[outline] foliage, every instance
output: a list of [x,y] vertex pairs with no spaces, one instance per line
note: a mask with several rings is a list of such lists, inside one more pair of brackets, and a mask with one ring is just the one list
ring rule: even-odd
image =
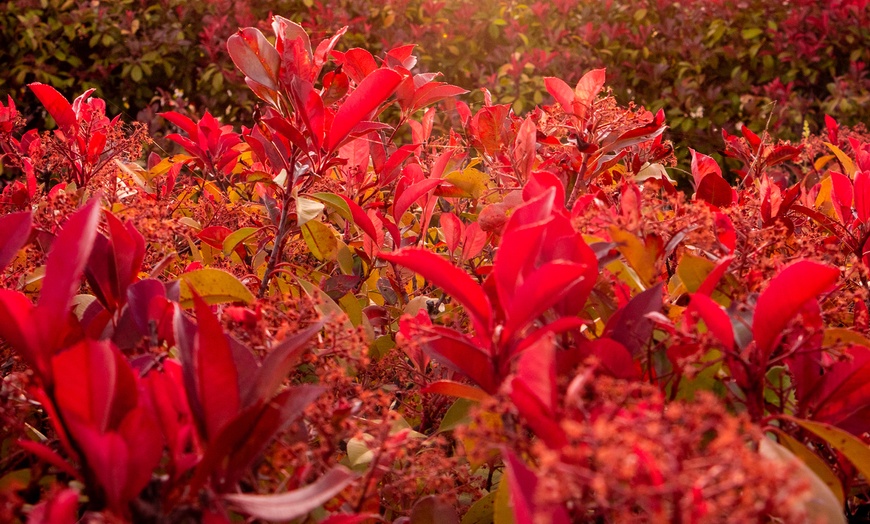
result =
[[227,53],[260,105],[247,126],[234,127],[206,111],[201,117],[170,110],[161,116],[179,131],[168,136],[183,152],[139,158],[145,130],[106,117],[106,105],[89,90],[72,101],[45,83],[28,85],[57,128],[48,132],[26,131],[13,98],[0,107],[2,159],[18,176],[0,195],[0,341],[3,359],[0,497],[5,521],[74,522],[80,519],[229,522],[243,517],[308,522],[515,522],[764,520],[838,522],[867,510],[870,289],[867,275],[870,210],[870,134],[826,118],[823,131],[794,144],[775,140],[767,128],[722,135],[735,169],[726,172],[712,157],[691,149],[691,192],[678,192],[667,172],[676,163],[664,111],[616,103],[604,69],[590,69],[570,83],[553,75],[540,80],[550,101],[521,114],[488,92],[474,109],[461,99],[467,90],[416,69],[413,46],[391,47],[376,57],[362,48],[337,49],[344,27],[315,44],[302,26],[275,15],[271,39],[252,26],[227,38]]
[[165,126],[156,113],[174,109],[190,117],[208,110],[247,124],[255,98],[239,88],[244,80],[231,66],[223,43],[237,27],[252,26],[272,13],[283,15],[322,38],[346,26],[345,49],[360,47],[381,52],[403,45],[415,44],[422,71],[441,71],[447,83],[470,89],[487,85],[497,102],[511,104],[517,114],[550,100],[543,78],[556,75],[573,84],[585,70],[606,67],[610,73],[608,86],[622,103],[632,100],[654,112],[664,109],[680,159],[687,162],[688,146],[705,150],[720,161],[718,136],[723,128],[745,124],[756,130],[768,129],[784,139],[798,140],[806,131],[819,132],[823,114],[836,114],[846,126],[868,121],[870,42],[865,28],[870,21],[870,4],[864,0],[769,2],[758,0],[684,1],[561,0],[556,2],[391,0],[363,3],[351,0],[284,0],[277,2],[182,2],[177,0],[101,2],[50,0],[8,3],[0,19],[0,32],[11,45],[0,51],[0,57],[14,66],[0,86],[33,108],[24,86],[35,81],[50,84],[71,98],[77,88],[97,87],[113,113],[123,112],[157,131]]

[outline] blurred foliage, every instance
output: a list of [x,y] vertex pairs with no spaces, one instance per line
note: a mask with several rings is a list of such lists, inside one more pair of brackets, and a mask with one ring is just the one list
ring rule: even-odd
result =
[[155,115],[166,108],[193,113],[205,108],[248,124],[255,100],[233,69],[222,42],[240,26],[263,24],[271,11],[303,24],[315,39],[349,25],[341,48],[362,47],[377,52],[402,44],[416,43],[421,70],[444,71],[444,81],[470,89],[488,85],[495,102],[511,103],[517,113],[548,100],[542,77],[555,75],[571,83],[592,68],[607,66],[608,84],[619,101],[665,110],[678,151],[687,151],[686,144],[709,151],[722,150],[721,127],[742,123],[757,131],[767,128],[783,138],[796,139],[806,132],[820,130],[823,113],[835,113],[845,126],[870,120],[870,81],[867,70],[870,54],[870,2],[863,0],[768,2],[764,0],[606,0],[477,1],[473,0],[315,0],[241,1],[123,0],[108,2],[73,0],[20,0],[8,2],[0,15],[1,61],[11,66],[0,82],[0,91],[28,103],[24,84],[35,81],[51,84],[69,96],[93,86],[113,111],[150,124],[154,133],[163,125]]

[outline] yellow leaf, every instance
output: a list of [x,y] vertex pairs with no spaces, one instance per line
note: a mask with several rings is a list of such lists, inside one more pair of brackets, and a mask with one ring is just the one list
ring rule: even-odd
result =
[[870,447],[849,433],[843,430],[829,424],[789,417],[791,420],[810,432],[814,434],[825,441],[851,461],[856,468],[865,478],[870,479]]
[[449,173],[443,178],[453,186],[443,186],[436,190],[436,194],[440,196],[451,197],[461,197],[478,199],[486,192],[489,183],[491,179],[487,174],[472,167],[467,167],[466,169]]
[[658,271],[657,264],[660,248],[661,247],[652,243],[648,245],[639,238],[630,232],[611,225],[610,230],[611,239],[618,244],[617,248],[641,280],[644,286],[648,287],[652,285],[658,276]]
[[676,268],[676,272],[683,284],[690,293],[696,292],[706,278],[716,265],[714,263],[704,258],[686,252],[682,256]]
[[827,464],[815,453],[810,450],[802,443],[790,436],[777,430],[776,432],[779,443],[802,461],[821,481],[825,483],[838,500],[841,507],[844,503],[845,497],[842,484]]
[[862,346],[870,348],[870,339],[856,332],[846,328],[829,328],[824,330],[824,335],[823,346],[828,347],[839,343],[843,343]]
[[856,167],[850,158],[839,148],[831,143],[825,142],[829,149],[834,153],[846,172],[845,174],[851,178],[853,178],[856,171]]
[[208,304],[215,304],[231,302],[241,302],[250,303],[254,301],[255,297],[247,287],[233,275],[225,271],[213,268],[205,268],[182,274],[179,278],[180,286],[180,302],[183,308],[193,307],[193,290]]
[[338,253],[340,247],[336,232],[329,226],[317,221],[311,221],[302,226],[302,231],[303,237],[311,252],[317,259],[324,262],[334,260]]

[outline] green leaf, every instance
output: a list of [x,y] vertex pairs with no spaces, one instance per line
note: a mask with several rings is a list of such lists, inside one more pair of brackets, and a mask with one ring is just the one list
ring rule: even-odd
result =
[[742,35],[743,39],[748,40],[753,39],[759,36],[764,33],[764,30],[760,28],[748,28],[742,30]]
[[467,399],[459,398],[452,404],[443,417],[440,425],[436,433],[451,431],[458,427],[466,424],[469,420],[469,411],[471,407],[477,403]]
[[333,260],[336,258],[340,245],[335,231],[329,226],[317,221],[310,221],[301,226],[303,237],[311,252],[317,259],[324,262]]
[[180,286],[180,303],[185,309],[193,306],[192,289],[207,303],[211,305],[230,302],[237,302],[252,303],[255,298],[249,289],[233,275],[225,271],[213,268],[205,268],[182,274],[179,278]]

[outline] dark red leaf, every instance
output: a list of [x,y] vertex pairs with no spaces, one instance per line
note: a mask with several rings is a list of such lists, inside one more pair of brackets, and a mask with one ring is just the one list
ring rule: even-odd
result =
[[20,249],[27,241],[30,235],[32,226],[32,215],[30,211],[22,211],[24,212],[11,213],[0,217],[0,231],[2,231],[2,235],[0,235],[0,272],[2,272],[6,267],[15,257]]
[[730,206],[733,202],[733,189],[723,177],[712,175],[704,177],[698,185],[695,195],[696,199],[703,200],[716,207],[725,207]]
[[327,502],[339,493],[355,479],[355,475],[346,468],[339,466],[330,470],[315,482],[303,488],[281,494],[265,495],[233,494],[223,496],[225,500],[242,512],[256,518],[271,521],[286,521],[305,516]]
[[625,346],[633,357],[638,355],[649,342],[654,326],[653,322],[645,315],[654,312],[660,312],[663,306],[662,293],[662,284],[659,283],[634,297],[622,308],[615,313],[608,321],[605,329],[604,336],[609,337]]
[[267,88],[273,90],[278,90],[278,74],[281,63],[281,58],[278,52],[259,30],[255,28],[250,27],[240,30],[227,40],[227,49],[235,65],[245,76]]
[[617,341],[610,338],[603,337],[594,340],[590,343],[589,348],[591,354],[595,356],[604,370],[614,377],[626,380],[635,380],[640,377],[631,354],[626,346]]
[[452,505],[440,500],[435,495],[428,495],[418,500],[414,505],[411,511],[410,518],[410,522],[414,524],[459,524],[460,522],[458,514]]
[[325,322],[321,320],[304,329],[286,338],[273,347],[262,363],[257,374],[257,379],[250,395],[244,401],[245,406],[260,402],[265,402],[276,393],[304,351],[310,348],[309,342],[322,328]]

